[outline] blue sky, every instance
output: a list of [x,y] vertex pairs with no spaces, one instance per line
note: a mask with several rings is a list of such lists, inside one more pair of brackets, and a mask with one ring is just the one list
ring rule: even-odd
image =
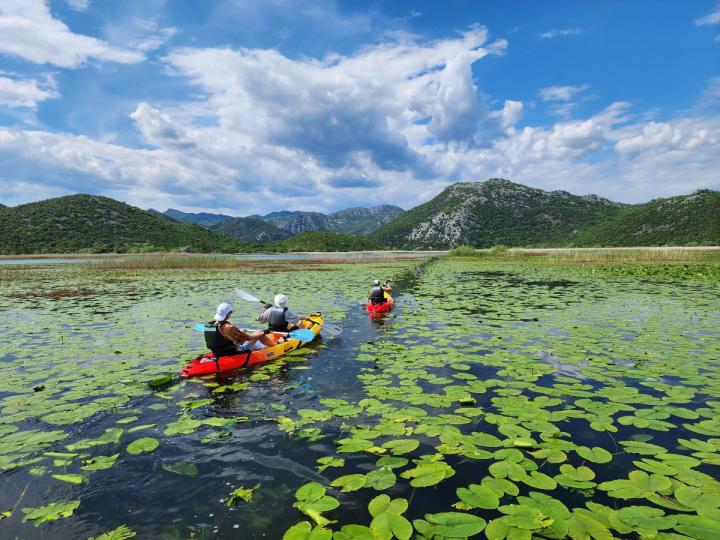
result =
[[13,205],[76,192],[103,194],[140,206],[247,215],[286,209],[331,211],[347,207],[390,203],[409,208],[425,201],[453,182],[502,177],[535,187],[598,194],[618,201],[636,202],[708,188],[720,190],[720,4],[716,1],[511,1],[373,2],[318,0],[219,1],[3,0],[0,4],[0,203]]

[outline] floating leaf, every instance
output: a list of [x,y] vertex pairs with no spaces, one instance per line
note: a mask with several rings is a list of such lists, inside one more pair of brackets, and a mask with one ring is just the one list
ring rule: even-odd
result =
[[596,463],[606,463],[612,461],[612,454],[604,449],[599,447],[587,448],[589,447],[581,446],[576,448],[576,452],[583,458],[589,461]]
[[317,468],[320,473],[330,467],[341,467],[345,465],[345,461],[344,458],[338,458],[331,456],[326,456],[317,459],[318,466]]
[[477,534],[485,528],[486,521],[480,517],[465,513],[459,512],[446,512],[434,514],[425,514],[425,520],[415,520],[413,523],[416,529],[427,538],[431,538],[436,535],[440,537],[453,538],[466,538]]
[[130,454],[138,454],[150,452],[154,451],[159,445],[159,443],[156,439],[152,438],[140,438],[132,442],[127,446],[126,451]]
[[499,498],[495,491],[488,487],[476,484],[471,484],[466,488],[458,488],[456,491],[458,498],[472,508],[478,508],[491,510],[496,509],[499,505]]
[[83,465],[80,469],[87,471],[96,471],[105,470],[111,468],[115,463],[120,454],[115,454],[110,456],[97,456],[83,460]]
[[81,484],[87,481],[82,475],[74,474],[53,474],[52,477],[58,480],[69,483],[74,484]]
[[80,501],[64,501],[52,503],[42,507],[34,508],[23,508],[22,510],[25,515],[22,522],[30,521],[34,521],[35,526],[51,521],[57,520],[62,517],[65,518],[71,516],[80,505]]
[[331,484],[331,486],[341,488],[341,492],[349,492],[356,491],[365,486],[366,480],[366,476],[362,474],[351,474],[342,476],[334,480]]
[[187,476],[196,476],[199,472],[197,467],[194,463],[180,462],[176,462],[178,463],[163,464],[162,467],[165,470],[173,473],[182,475]]
[[400,455],[408,453],[413,451],[419,447],[419,441],[412,439],[397,439],[381,444],[382,447],[390,450],[393,455]]
[[397,478],[390,467],[382,467],[370,472],[365,475],[366,480],[365,485],[380,491],[387,489],[395,485]]
[[453,468],[443,462],[433,462],[429,463],[420,463],[413,469],[403,472],[400,476],[407,479],[411,479],[410,485],[413,487],[427,487],[437,484],[447,478],[452,477],[455,473]]
[[254,491],[261,485],[257,484],[252,487],[239,487],[233,490],[230,495],[225,501],[225,504],[229,507],[236,505],[241,502],[250,502],[252,499]]
[[113,530],[102,534],[96,537],[91,537],[87,540],[126,540],[135,536],[136,536],[136,532],[132,531],[125,525],[121,525]]

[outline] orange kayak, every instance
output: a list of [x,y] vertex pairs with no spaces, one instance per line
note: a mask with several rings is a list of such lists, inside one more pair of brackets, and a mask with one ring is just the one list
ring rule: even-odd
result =
[[[204,354],[188,363],[180,372],[181,377],[188,377],[226,372],[273,360],[301,347],[307,343],[291,337],[286,341],[258,350],[243,351],[232,355],[217,358],[210,352]],[[298,327],[312,330],[315,337],[320,333],[324,320],[322,313],[318,312],[309,316],[307,321],[301,321]],[[279,340],[281,335],[272,333],[267,335],[275,341]]]

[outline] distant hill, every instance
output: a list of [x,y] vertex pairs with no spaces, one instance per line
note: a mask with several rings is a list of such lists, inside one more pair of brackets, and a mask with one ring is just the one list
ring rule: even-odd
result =
[[409,249],[441,249],[461,245],[469,245],[482,248],[495,245],[524,246],[557,245],[569,242],[592,226],[614,217],[627,206],[594,195],[579,196],[563,191],[549,192],[521,185],[502,179],[493,179],[483,182],[461,182],[451,185],[430,201],[401,214],[371,234],[369,238],[386,247]]
[[259,218],[241,217],[227,219],[209,228],[214,231],[226,234],[242,242],[259,243],[264,244],[286,239],[290,236],[289,232]]
[[358,251],[379,249],[379,245],[365,237],[326,231],[317,231],[313,232],[304,232],[296,235],[276,244],[281,249],[287,251],[318,251],[322,252],[343,251]]
[[360,207],[356,207],[350,208],[329,214],[328,218],[330,230],[352,234],[365,235],[370,233],[389,222],[399,214],[405,212],[402,208],[391,205],[380,205],[368,208]]
[[17,254],[88,251],[95,252],[126,251],[140,249],[165,249],[210,252],[232,252],[240,250],[239,244],[233,239],[196,225],[176,222],[159,217],[140,209],[106,197],[86,195],[71,195],[4,209],[0,213],[0,254]]
[[178,221],[195,224],[207,227],[210,227],[234,217],[226,215],[202,212],[198,213],[189,213],[174,209],[168,209],[163,214],[172,218]]
[[[368,208],[355,207],[328,214],[316,212],[296,211],[284,211],[272,212],[265,215],[251,215],[243,219],[260,219],[292,235],[310,231],[329,231],[363,235],[371,232],[393,219],[397,214],[404,212],[401,208],[391,205],[380,205]],[[162,214],[179,221],[201,225],[210,228],[214,228],[221,223],[237,218],[228,215],[203,212],[199,213],[188,213],[173,209],[168,209]],[[234,230],[234,236],[241,239],[251,238],[256,230],[260,231],[259,226],[248,223],[237,222],[233,225],[228,225],[225,230],[229,233]],[[268,229],[268,237],[276,238],[277,234],[271,233]]]
[[315,212],[293,211],[286,211],[274,212],[264,215],[254,215],[249,217],[259,218],[287,231],[291,234],[296,234],[309,231],[327,231],[363,235],[370,233],[391,220],[404,211],[400,208],[392,205],[380,205],[368,208],[358,207],[350,208],[329,214]]
[[641,246],[664,245],[720,245],[720,191],[700,190],[688,195],[653,200],[647,203],[625,207],[612,219],[597,224],[574,239],[573,244],[580,246]]
[[279,229],[283,229],[292,235],[310,231],[319,231],[330,230],[328,218],[325,214],[315,212],[293,211],[281,211],[267,214],[263,216],[250,216],[248,217],[258,218],[272,224]]

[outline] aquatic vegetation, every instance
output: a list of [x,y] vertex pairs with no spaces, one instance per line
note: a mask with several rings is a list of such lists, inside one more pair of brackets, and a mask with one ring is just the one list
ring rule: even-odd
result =
[[[249,537],[322,538],[544,538],[713,537],[720,524],[720,376],[718,372],[720,311],[713,297],[715,285],[707,280],[639,279],[592,272],[593,266],[479,258],[438,259],[415,271],[411,262],[382,262],[396,283],[398,309],[388,317],[370,321],[360,306],[368,284],[378,271],[374,264],[277,265],[269,272],[265,263],[231,270],[39,269],[17,273],[0,287],[0,325],[6,336],[0,358],[10,368],[0,385],[0,466],[18,486],[0,496],[0,508],[12,508],[30,478],[26,504],[42,508],[51,498],[83,501],[52,526],[74,527],[76,516],[128,512],[121,502],[109,508],[103,497],[116,489],[139,501],[126,528],[141,535],[158,535],[145,524],[173,521],[179,536],[210,534],[215,526],[228,535],[241,523]],[[233,302],[235,320],[249,325],[261,306],[233,298],[237,285],[262,298],[286,291],[298,312],[324,311],[329,320],[344,325],[343,334],[238,376],[177,381],[171,374],[204,348],[192,326],[207,319],[221,299]],[[84,286],[100,292],[95,296],[50,298],[40,308],[27,293],[33,290],[79,290]],[[164,516],[152,503],[161,492],[169,507],[184,509],[182,518]],[[24,538],[33,530],[12,513],[2,521]],[[95,535],[120,524],[106,524]]]

